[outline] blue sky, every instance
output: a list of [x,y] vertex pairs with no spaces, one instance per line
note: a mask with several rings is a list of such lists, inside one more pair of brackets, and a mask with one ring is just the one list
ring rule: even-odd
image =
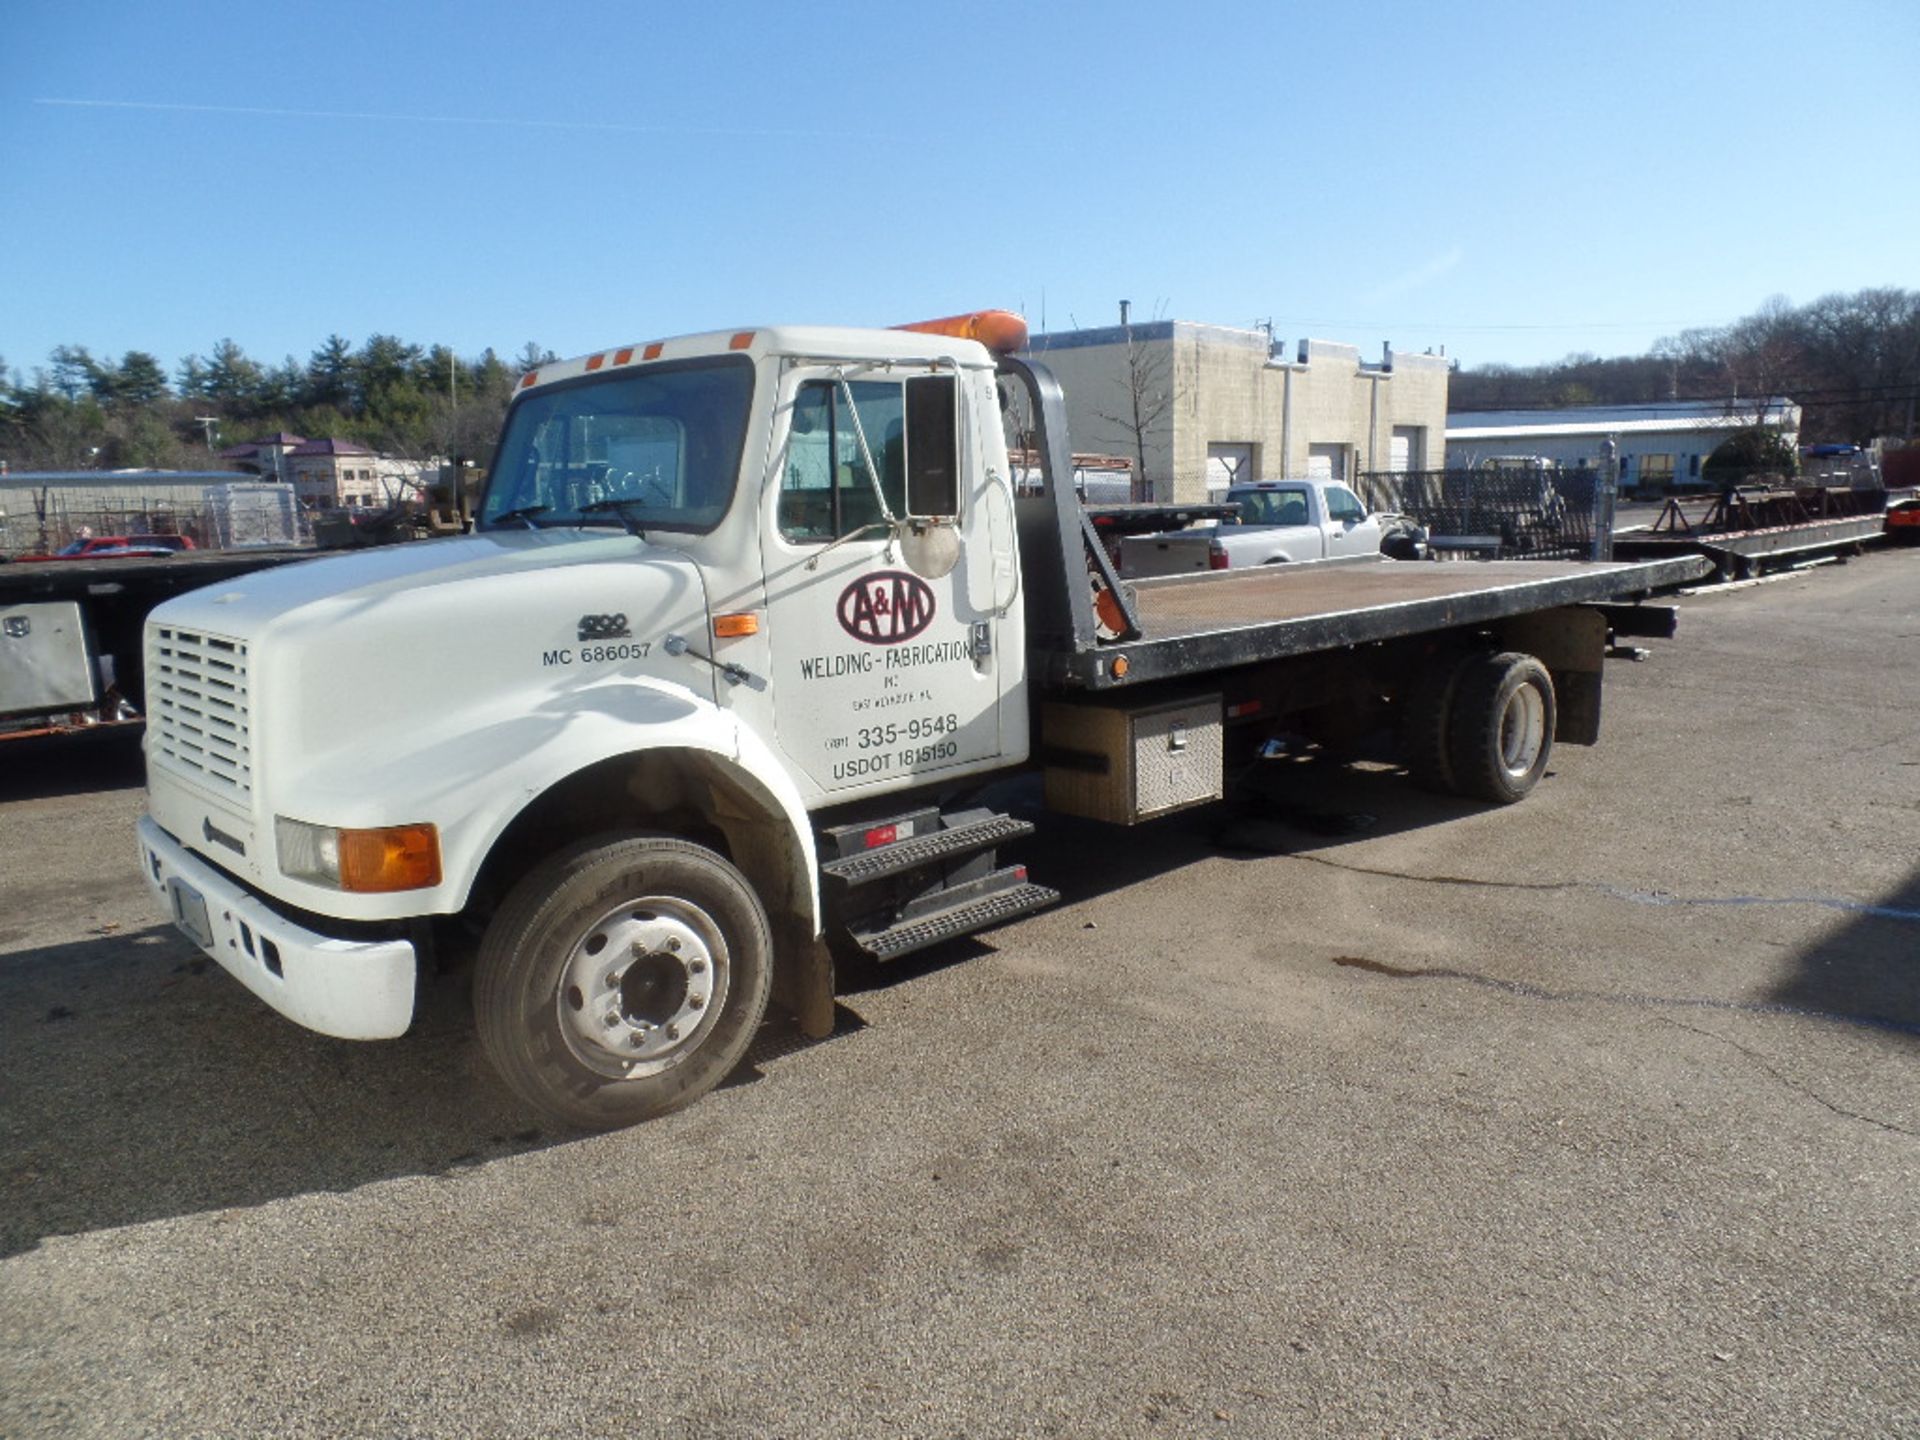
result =
[[177,360],[230,336],[259,360],[303,359],[331,332],[513,352],[530,339],[566,354],[691,330],[780,321],[885,324],[993,305],[1024,309],[1037,328],[1112,323],[1120,297],[1155,315],[1407,349],[1445,348],[1469,364],[1634,352],[1681,328],[1730,322],[1779,293],[1797,302],[1875,284],[1920,289],[1920,187],[1915,187],[1920,3],[1882,3],[1342,4],[659,4],[106,4],[13,0],[0,50],[0,358],[28,372],[61,342]]

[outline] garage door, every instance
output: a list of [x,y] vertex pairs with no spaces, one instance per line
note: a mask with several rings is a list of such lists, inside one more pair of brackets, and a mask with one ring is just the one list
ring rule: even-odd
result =
[[1317,479],[1339,481],[1345,481],[1345,446],[1337,444],[1309,444],[1307,477]]
[[1397,426],[1392,429],[1390,440],[1390,458],[1389,469],[1397,474],[1424,468],[1421,427]]
[[1253,444],[1244,442],[1217,442],[1208,444],[1207,459],[1207,487],[1210,492],[1225,490],[1231,485],[1249,481],[1255,478],[1252,464]]

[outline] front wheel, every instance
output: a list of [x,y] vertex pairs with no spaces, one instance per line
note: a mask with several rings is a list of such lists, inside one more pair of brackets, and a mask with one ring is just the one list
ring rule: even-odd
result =
[[1456,676],[1450,704],[1447,739],[1452,787],[1461,795],[1501,804],[1513,803],[1527,796],[1544,773],[1550,756],[1556,721],[1556,702],[1550,674],[1538,659],[1517,652],[1482,656],[1468,663]]
[[611,1130],[664,1114],[690,1103],[719,1083],[742,1058],[765,1011],[771,986],[772,944],[764,909],[740,872],[718,854],[689,842],[657,837],[628,837],[576,845],[535,868],[511,892],[482,939],[474,986],[476,1024],[482,1048],[513,1093],[553,1121],[581,1129]]

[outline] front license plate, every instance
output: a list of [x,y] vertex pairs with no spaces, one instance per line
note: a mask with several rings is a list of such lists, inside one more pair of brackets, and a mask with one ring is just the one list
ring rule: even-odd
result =
[[200,893],[188,884],[176,878],[169,881],[169,891],[174,920],[178,928],[199,947],[206,950],[212,950],[214,940],[206,904]]

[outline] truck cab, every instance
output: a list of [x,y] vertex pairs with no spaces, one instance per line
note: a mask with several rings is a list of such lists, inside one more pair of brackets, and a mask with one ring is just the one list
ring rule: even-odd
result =
[[1023,586],[994,355],[966,316],[928,332],[759,327],[621,347],[534,370],[517,387],[471,535],[334,557],[200,590],[156,609],[147,628],[149,812],[140,829],[148,876],[181,926],[265,1001],[314,1030],[360,1039],[398,1035],[410,1024],[418,955],[435,917],[465,916],[485,927],[476,985],[483,1042],[521,1095],[566,1124],[626,1123],[692,1098],[736,1060],[778,979],[810,1024],[832,1023],[819,840],[845,826],[949,867],[932,908],[875,922],[869,943],[894,953],[1052,900],[1019,870],[990,863],[1006,817],[944,815],[937,806],[883,813],[893,791],[940,795],[1028,756]]

